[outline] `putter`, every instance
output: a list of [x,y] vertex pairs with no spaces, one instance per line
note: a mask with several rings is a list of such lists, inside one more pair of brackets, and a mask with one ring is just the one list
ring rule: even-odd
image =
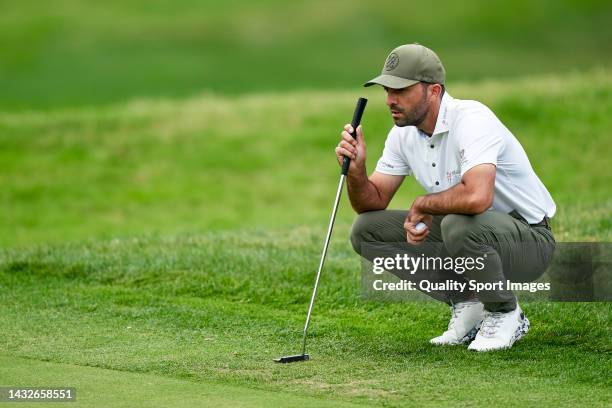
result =
[[[289,363],[301,361],[306,361],[310,359],[309,354],[306,354],[306,342],[308,329],[315,299],[319,282],[331,236],[336,215],[345,179],[348,172],[350,162],[350,158],[344,156],[342,169],[336,195],[332,212],[325,240],[313,290],[303,331],[302,350],[301,354],[280,357],[273,360],[278,363]],[[368,100],[364,98],[359,98],[356,106],[351,124],[353,131],[350,135],[356,139],[356,130],[359,125]]]

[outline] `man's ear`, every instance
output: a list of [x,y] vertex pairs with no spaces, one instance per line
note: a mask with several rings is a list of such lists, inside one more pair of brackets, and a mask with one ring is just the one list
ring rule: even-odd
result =
[[442,88],[440,84],[433,84],[430,88],[432,91],[432,96],[434,96],[437,98],[441,95],[442,91]]

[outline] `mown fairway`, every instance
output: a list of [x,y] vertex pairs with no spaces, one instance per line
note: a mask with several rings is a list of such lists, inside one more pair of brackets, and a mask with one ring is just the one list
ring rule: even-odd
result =
[[[472,2],[436,1],[434,19],[431,5],[390,2],[320,1],[74,1],[0,1],[0,386],[76,386],[78,407],[261,406],[610,406],[612,402],[612,306],[608,303],[530,303],[522,305],[533,325],[529,334],[511,350],[492,354],[468,353],[465,348],[435,348],[427,343],[448,324],[448,308],[438,303],[380,303],[360,298],[360,263],[347,241],[353,214],[344,196],[312,320],[309,342],[310,362],[284,366],[272,363],[274,357],[299,352],[302,329],[339,172],[333,151],[344,123],[349,122],[357,96],[370,99],[363,121],[368,145],[368,169],[374,168],[391,122],[381,89],[360,89],[360,85],[379,71],[387,51],[401,43],[417,41],[436,49],[447,66],[449,94],[486,103],[517,136],[559,207],[552,224],[558,241],[611,241],[612,216],[609,159],[612,155],[612,27],[610,2],[594,0]],[[408,179],[390,207],[407,208],[421,188]]]

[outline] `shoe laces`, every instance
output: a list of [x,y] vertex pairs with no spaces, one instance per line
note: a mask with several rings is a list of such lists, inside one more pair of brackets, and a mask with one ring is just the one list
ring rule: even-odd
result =
[[505,313],[501,312],[490,312],[486,311],[480,330],[480,334],[486,337],[493,337],[496,333],[502,322],[503,322]]

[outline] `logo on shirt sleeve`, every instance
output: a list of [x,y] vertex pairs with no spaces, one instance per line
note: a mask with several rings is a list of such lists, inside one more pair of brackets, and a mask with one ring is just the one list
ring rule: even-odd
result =
[[385,168],[393,169],[394,167],[394,166],[386,162],[382,161],[378,164],[382,167]]
[[467,158],[465,156],[465,149],[461,149],[459,152],[460,164],[462,165],[466,163],[467,163]]

